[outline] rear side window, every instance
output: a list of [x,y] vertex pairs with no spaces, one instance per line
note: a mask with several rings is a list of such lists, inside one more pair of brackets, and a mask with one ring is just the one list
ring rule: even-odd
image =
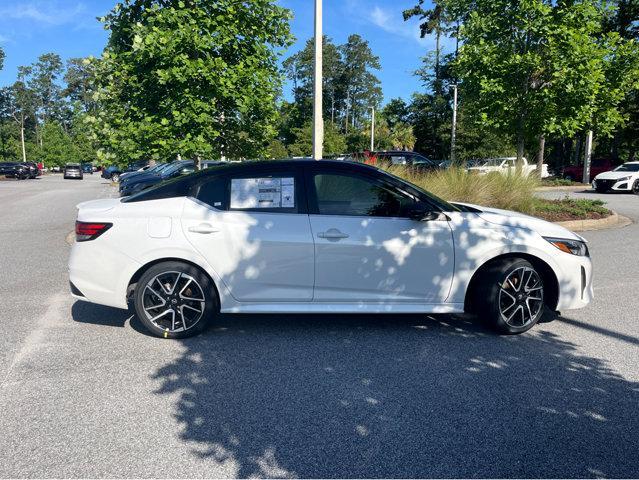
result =
[[294,172],[279,173],[271,175],[263,174],[258,176],[244,177],[230,177],[230,184],[229,209],[239,211],[253,211],[287,213],[300,213],[300,185]]
[[123,203],[147,201],[170,198],[184,197],[189,195],[192,183],[191,178],[183,178],[178,177],[178,178],[163,182],[156,186],[148,189],[122,200]]
[[218,210],[228,210],[228,180],[224,177],[216,177],[202,184],[199,189],[197,196],[198,200]]

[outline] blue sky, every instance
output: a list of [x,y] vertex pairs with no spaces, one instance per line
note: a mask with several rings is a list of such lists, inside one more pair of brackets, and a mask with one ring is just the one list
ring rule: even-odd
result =
[[[13,83],[18,65],[32,64],[41,53],[58,52],[64,59],[90,55],[99,56],[106,42],[107,34],[95,18],[111,10],[116,0],[0,0],[0,43],[6,52],[5,67],[0,73],[0,86]],[[413,73],[420,65],[420,60],[434,45],[434,38],[420,39],[416,21],[404,22],[401,15],[403,10],[415,4],[417,0],[324,0],[324,30],[336,43],[343,43],[350,33],[358,33],[369,41],[374,52],[381,58],[382,70],[377,74],[381,80],[386,101],[395,97],[409,98],[413,92],[425,90]],[[298,40],[289,53],[296,52],[313,33],[313,0],[280,0],[281,4],[293,11],[292,31]]]

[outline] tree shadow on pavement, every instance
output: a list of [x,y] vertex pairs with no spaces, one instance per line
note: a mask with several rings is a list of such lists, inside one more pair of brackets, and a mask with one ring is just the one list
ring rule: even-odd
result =
[[180,358],[159,368],[153,377],[157,384],[157,394],[177,397],[174,415],[181,427],[180,438],[191,447],[193,456],[230,467],[237,477],[638,477],[637,452],[639,445],[639,384],[625,380],[599,359],[580,354],[576,346],[561,339],[543,326],[523,336],[500,337],[464,317],[390,316],[286,315],[250,316],[221,316],[215,327],[199,337],[182,341],[184,352]]

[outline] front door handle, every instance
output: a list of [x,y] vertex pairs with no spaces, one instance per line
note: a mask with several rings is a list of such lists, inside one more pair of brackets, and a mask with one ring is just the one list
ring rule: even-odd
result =
[[343,233],[337,229],[333,228],[332,228],[325,232],[318,233],[318,237],[323,239],[334,240],[344,239],[350,237],[348,236],[350,235]]
[[189,227],[188,231],[193,233],[208,234],[217,233],[219,230],[215,228],[211,225],[207,223],[203,223],[197,226],[195,226]]

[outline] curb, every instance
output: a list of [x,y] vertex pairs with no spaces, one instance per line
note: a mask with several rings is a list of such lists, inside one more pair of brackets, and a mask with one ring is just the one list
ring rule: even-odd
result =
[[556,191],[579,192],[588,192],[592,191],[591,185],[583,185],[571,186],[551,186],[541,187],[535,188],[535,191],[541,192],[548,191]]
[[633,223],[631,219],[613,212],[612,216],[600,219],[592,219],[576,220],[560,222],[554,222],[557,224],[572,231],[576,232],[591,231],[625,227]]

